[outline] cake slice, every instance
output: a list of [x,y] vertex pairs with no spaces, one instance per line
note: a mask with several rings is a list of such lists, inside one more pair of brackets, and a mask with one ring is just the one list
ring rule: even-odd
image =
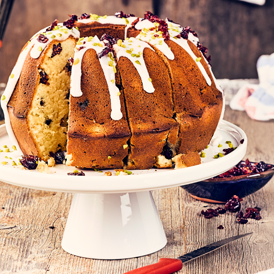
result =
[[118,70],[121,76],[121,81],[125,97],[127,115],[130,129],[132,135],[130,139],[130,152],[128,158],[128,168],[133,169],[144,169],[151,168],[156,165],[157,156],[161,154],[166,143],[169,142],[171,147],[175,148],[177,140],[178,128],[178,124],[173,118],[173,110],[172,93],[170,79],[167,67],[155,51],[146,43],[134,38],[129,38],[123,42],[120,40],[114,47],[118,62],[117,64]]
[[105,47],[104,43],[96,37],[80,38],[75,49],[74,63],[72,68],[70,105],[68,138],[67,153],[67,165],[76,166],[82,168],[106,169],[117,168],[123,168],[123,161],[128,154],[128,147],[127,143],[130,137],[130,131],[128,125],[125,109],[123,96],[123,92],[119,90],[116,84],[115,74],[116,70],[115,61],[111,52],[103,56],[99,56]]
[[23,49],[11,74],[5,93],[6,98],[8,115],[6,115],[6,119],[7,129],[10,135],[15,137],[24,155],[34,155],[45,161],[49,159],[51,153],[54,153],[60,150],[65,151],[67,139],[67,122],[69,107],[70,73],[70,66],[68,61],[74,54],[74,49],[80,33],[75,28],[69,29],[62,25],[58,25],[56,20],[51,26],[36,34],[26,45]]

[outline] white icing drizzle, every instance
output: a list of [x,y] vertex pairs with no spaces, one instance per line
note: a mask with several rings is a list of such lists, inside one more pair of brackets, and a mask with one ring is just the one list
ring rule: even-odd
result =
[[[93,37],[80,38],[75,49],[74,61],[74,65],[72,66],[71,77],[71,95],[74,97],[78,97],[82,96],[81,85],[81,77],[82,73],[81,66],[83,57],[85,53],[88,49],[92,49],[96,51],[97,54],[103,50],[104,46],[103,42],[99,40],[97,36]],[[99,57],[99,61],[105,76],[109,91],[110,95],[111,107],[111,115],[110,115],[113,120],[120,120],[123,115],[121,111],[120,94],[118,87],[115,84],[115,63],[112,52],[108,54],[100,58]]]
[[142,30],[146,28],[147,29],[153,28],[155,27],[154,23],[153,23],[147,19],[143,19],[145,20],[139,20],[139,21],[135,26],[136,29],[138,30]]
[[193,52],[189,46],[187,40],[182,38],[178,38],[176,39],[172,37],[170,39],[174,42],[180,46],[190,55],[197,65],[204,77],[208,85],[211,86],[211,80],[203,66],[197,57]]
[[116,53],[118,61],[120,57],[125,57],[129,59],[132,63],[138,72],[141,78],[143,85],[143,89],[148,93],[153,93],[155,89],[154,88],[145,63],[143,56],[143,52],[145,48],[149,48],[153,50],[148,44],[136,38],[131,38],[126,40],[120,45],[117,44],[113,46]]
[[[7,131],[12,143],[16,145],[17,149],[21,149],[14,134],[11,126],[10,119],[8,113],[7,106],[10,99],[12,95],[21,73],[23,65],[28,54],[31,50],[31,57],[37,59],[48,44],[53,40],[61,41],[65,40],[70,36],[77,38],[79,38],[80,34],[78,30],[74,28],[69,29],[59,24],[53,31],[46,32],[47,27],[41,30],[32,37],[26,46],[21,52],[9,78],[6,88],[1,99],[1,106],[3,110],[5,117],[5,122]],[[42,32],[49,40],[45,43],[41,43],[36,39]],[[54,34],[55,38],[51,38]],[[19,152],[22,154],[22,151]]]

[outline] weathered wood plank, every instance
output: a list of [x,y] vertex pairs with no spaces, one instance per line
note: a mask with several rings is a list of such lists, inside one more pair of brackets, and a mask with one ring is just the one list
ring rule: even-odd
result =
[[[178,187],[153,191],[154,199],[167,236],[168,245],[158,252],[144,257],[122,260],[95,260],[77,257],[66,253],[61,247],[61,242],[72,197],[72,194],[38,191],[0,183],[0,273],[72,273],[119,274],[141,266],[156,262],[162,257],[176,257],[212,242],[240,233],[254,231],[252,237],[241,239],[215,252],[184,265],[183,269],[179,273],[183,274],[190,273],[200,274],[204,273],[243,274],[253,274],[262,270],[274,267],[273,257],[274,251],[274,233],[273,229],[274,217],[274,205],[272,201],[274,194],[274,181],[272,180],[264,188],[252,195],[246,197],[242,203],[243,208],[258,206],[262,208],[262,221],[251,220],[245,225],[240,225],[235,222],[235,214],[227,214],[208,220],[200,216],[200,212],[203,208],[216,206],[194,200],[182,189]],[[224,118],[242,127],[248,136],[248,146],[247,157],[251,160],[263,160],[274,163],[274,150],[272,138],[274,129],[274,123],[253,121],[243,112],[236,112],[227,108]],[[221,224],[225,227],[222,231],[216,228]],[[12,228],[3,229],[5,225]]]

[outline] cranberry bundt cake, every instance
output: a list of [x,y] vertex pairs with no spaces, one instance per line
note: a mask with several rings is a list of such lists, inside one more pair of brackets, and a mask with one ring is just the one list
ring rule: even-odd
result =
[[184,28],[168,19],[162,20],[148,11],[142,18],[120,12],[112,16],[100,16],[92,14],[84,14],[79,18],[75,15],[60,25],[56,20],[48,27],[34,35],[24,47],[10,76],[6,90],[1,101],[5,116],[8,133],[13,142],[18,145],[24,155],[34,155],[46,162],[57,151],[67,151],[66,164],[83,168],[107,169],[111,168],[144,169],[155,167],[164,168],[175,166],[182,167],[200,164],[199,152],[208,145],[223,114],[224,108],[222,91],[216,82],[210,66],[206,48],[201,45],[196,33],[188,27]]

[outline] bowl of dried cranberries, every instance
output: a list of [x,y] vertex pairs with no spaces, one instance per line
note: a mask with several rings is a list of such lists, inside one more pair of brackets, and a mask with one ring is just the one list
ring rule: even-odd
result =
[[273,177],[274,173],[274,165],[266,163],[262,161],[258,162],[250,162],[247,158],[247,160],[239,162],[238,164],[226,172],[212,178],[192,184],[181,186],[184,189],[194,198],[202,201],[214,203],[224,203],[228,201],[233,195],[237,195],[240,198],[244,198],[244,197],[253,193],[265,186],[269,180]]

